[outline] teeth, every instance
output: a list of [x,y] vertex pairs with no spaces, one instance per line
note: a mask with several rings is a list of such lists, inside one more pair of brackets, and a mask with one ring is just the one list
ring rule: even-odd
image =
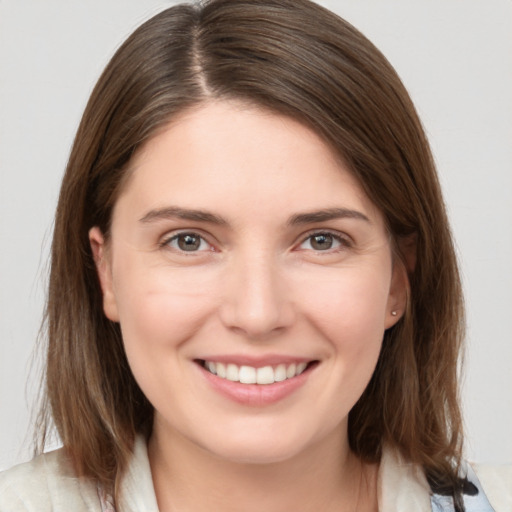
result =
[[256,382],[256,369],[252,367],[246,366],[241,366],[240,369],[239,376],[239,380],[241,383],[248,384],[255,384]]
[[236,382],[239,381],[239,367],[233,364],[228,364],[226,368],[226,379]]
[[256,374],[256,380],[257,384],[271,384],[275,382],[274,372],[273,368],[270,366],[264,366],[266,367],[259,368],[257,369]]
[[206,364],[207,368],[211,373],[215,374],[217,373],[216,364],[212,362],[207,362]]
[[276,368],[274,372],[274,382],[278,382],[286,380],[287,376],[287,370],[285,364],[281,364],[276,367]]
[[291,363],[293,364],[289,365],[286,371],[286,377],[288,378],[292,378],[296,373],[296,365],[295,363]]
[[307,365],[308,364],[303,362],[298,364],[296,370],[296,374],[299,375],[306,369]]
[[240,367],[231,363],[230,364],[216,363],[212,361],[204,361],[204,367],[211,373],[228,380],[245,384],[271,384],[289,379],[299,375],[306,369],[307,363],[303,362],[298,364],[292,363],[288,365],[280,364],[274,367],[268,366],[257,368],[245,365]]
[[[216,366],[216,373],[219,377],[224,378],[226,378],[226,369],[225,365],[221,363],[217,363]],[[211,363],[214,365],[215,365],[215,363]]]

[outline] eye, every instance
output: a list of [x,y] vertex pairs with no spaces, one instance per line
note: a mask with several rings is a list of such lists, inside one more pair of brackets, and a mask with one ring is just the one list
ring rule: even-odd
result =
[[317,251],[324,251],[335,250],[348,245],[348,242],[341,237],[328,232],[317,232],[309,236],[298,246],[302,249]]
[[190,232],[182,232],[171,237],[164,242],[164,245],[181,252],[199,252],[212,250],[210,245],[203,237],[196,233]]

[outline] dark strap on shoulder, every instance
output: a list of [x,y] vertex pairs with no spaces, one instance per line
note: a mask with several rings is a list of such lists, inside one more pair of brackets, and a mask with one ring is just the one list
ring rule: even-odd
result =
[[[466,476],[463,487],[463,500],[465,508],[465,512],[495,512],[488,499],[475,473],[469,464],[465,464],[464,472]],[[450,496],[442,495],[432,491],[431,498],[432,512],[455,512],[453,498]]]

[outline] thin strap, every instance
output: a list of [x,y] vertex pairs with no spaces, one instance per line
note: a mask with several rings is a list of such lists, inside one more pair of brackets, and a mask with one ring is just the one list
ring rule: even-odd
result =
[[[466,476],[464,480],[463,491],[463,501],[466,512],[495,512],[488,499],[473,469],[469,464],[465,464],[464,472]],[[454,512],[455,510],[452,496],[443,495],[438,493],[432,492],[431,499],[432,512]]]

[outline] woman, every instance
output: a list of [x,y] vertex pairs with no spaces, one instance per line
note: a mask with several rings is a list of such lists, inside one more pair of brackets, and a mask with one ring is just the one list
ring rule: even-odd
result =
[[214,0],[201,6],[174,6],[141,26],[116,53],[94,90],[79,127],[62,186],[56,218],[47,314],[48,346],[45,401],[40,426],[48,434],[53,421],[65,448],[5,473],[0,479],[0,510],[252,510],[264,506],[272,510],[482,510],[510,508],[503,475],[489,485],[490,473],[479,473],[485,493],[472,469],[461,463],[462,432],[457,393],[457,365],[463,332],[460,284],[447,220],[428,144],[407,93],[385,58],[355,29],[321,7],[303,0]]

